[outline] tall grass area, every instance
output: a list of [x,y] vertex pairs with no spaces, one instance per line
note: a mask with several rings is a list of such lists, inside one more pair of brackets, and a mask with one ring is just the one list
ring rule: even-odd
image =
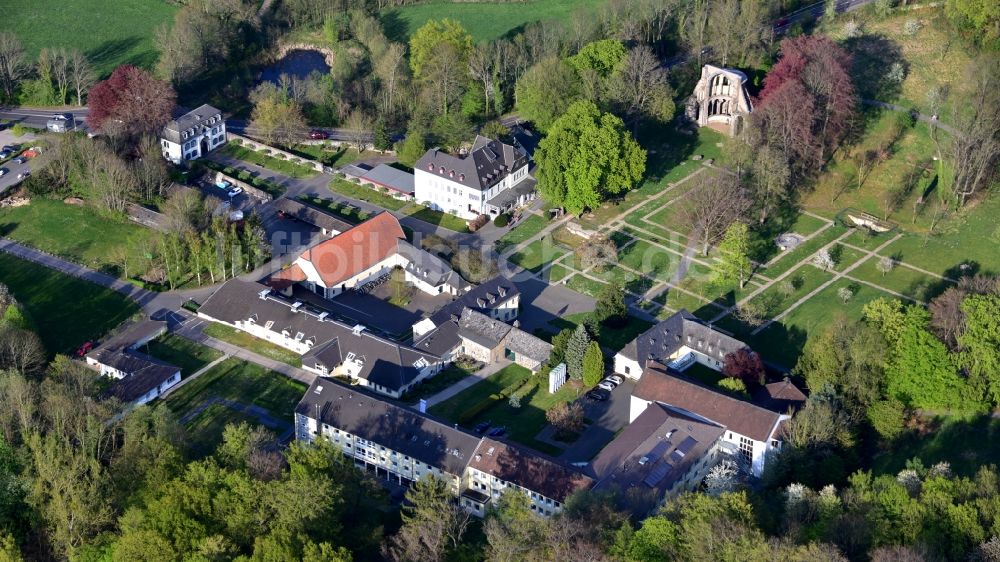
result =
[[0,31],[14,32],[24,45],[29,57],[34,60],[42,49],[60,47],[80,50],[90,59],[100,77],[106,75],[119,65],[128,63],[150,69],[156,64],[158,54],[153,42],[154,31],[157,26],[172,19],[177,7],[163,0],[74,0],[70,2],[55,0],[34,0],[30,2],[5,2],[0,10]]

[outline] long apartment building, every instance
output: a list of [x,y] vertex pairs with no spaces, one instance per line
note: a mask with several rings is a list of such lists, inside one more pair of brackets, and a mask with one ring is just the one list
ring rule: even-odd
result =
[[441,422],[421,413],[383,400],[329,380],[318,378],[307,391],[295,410],[295,430],[297,440],[311,443],[322,436],[338,447],[361,468],[399,484],[408,484],[430,475],[445,480],[461,505],[475,515],[483,516],[490,505],[506,490],[522,491],[529,499],[532,511],[543,517],[551,516],[561,510],[567,498],[575,491],[592,487],[593,480],[576,469],[522,447],[490,439]]

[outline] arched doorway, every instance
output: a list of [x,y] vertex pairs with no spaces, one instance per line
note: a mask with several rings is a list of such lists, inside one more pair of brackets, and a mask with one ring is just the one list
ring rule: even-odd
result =
[[206,156],[209,150],[207,137],[203,137],[200,142],[200,156]]

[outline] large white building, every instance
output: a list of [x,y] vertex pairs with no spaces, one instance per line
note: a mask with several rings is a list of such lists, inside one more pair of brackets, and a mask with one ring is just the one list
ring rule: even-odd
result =
[[484,214],[495,215],[508,211],[534,198],[535,183],[528,173],[529,158],[525,152],[520,148],[478,135],[469,152],[455,156],[437,148],[431,149],[417,161],[414,170],[414,182],[415,200],[433,209],[450,213],[469,220]]
[[108,388],[107,393],[116,397],[123,402],[138,406],[153,400],[181,381],[181,368],[140,352],[140,348],[167,331],[167,323],[147,319],[130,326],[107,340],[86,355],[85,360],[88,365],[114,381]]
[[226,130],[225,123],[220,110],[206,104],[184,114],[169,122],[161,132],[161,151],[164,158],[176,164],[197,159],[220,146],[226,142]]

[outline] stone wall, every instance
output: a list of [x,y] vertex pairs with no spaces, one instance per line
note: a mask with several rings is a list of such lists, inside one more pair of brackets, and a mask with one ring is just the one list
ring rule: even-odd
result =
[[273,199],[272,195],[245,182],[231,176],[227,175],[222,172],[215,172],[215,177],[214,182],[217,183],[224,180],[235,186],[242,188],[247,194],[259,200],[264,203],[269,202]]
[[262,152],[268,155],[287,160],[291,162],[312,168],[320,173],[332,171],[320,162],[305,158],[265,144],[261,142],[227,131],[227,138],[231,141],[241,146],[257,152]]

